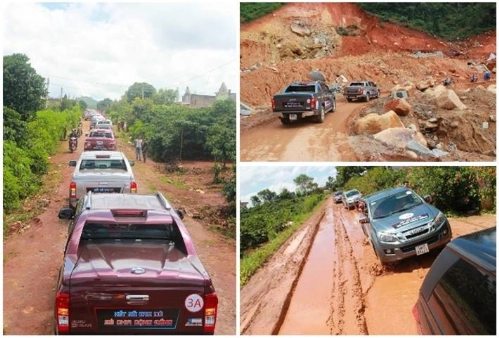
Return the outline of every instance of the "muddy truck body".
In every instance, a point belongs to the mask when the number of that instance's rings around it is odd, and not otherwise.
[[[380,90],[374,82],[370,81],[358,81],[354,82],[351,82],[348,86],[343,89],[343,94],[346,99],[350,102],[354,100],[363,100],[367,102],[372,98],[379,98],[380,94]]]
[[[310,82],[295,82],[290,84],[280,93],[273,96],[272,103],[272,108],[274,113],[280,114],[279,118],[283,124],[287,124],[305,117],[313,116],[316,122],[320,123],[324,122],[325,114],[336,110],[336,101],[334,92],[322,81],[314,81]]]

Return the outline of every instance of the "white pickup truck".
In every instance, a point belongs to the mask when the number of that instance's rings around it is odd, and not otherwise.
[[[134,161],[129,161],[122,152],[114,151],[84,151],[77,161],[69,161],[69,166],[75,167],[69,189],[69,206],[75,210],[78,200],[82,197],[86,195],[89,190],[95,193],[137,193],[137,185],[131,168],[134,164]]]

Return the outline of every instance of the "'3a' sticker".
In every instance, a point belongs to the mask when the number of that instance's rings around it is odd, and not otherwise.
[[[191,294],[185,298],[185,305],[186,309],[190,312],[196,312],[200,311],[203,307],[204,305],[204,301],[202,297],[200,295],[196,294]]]

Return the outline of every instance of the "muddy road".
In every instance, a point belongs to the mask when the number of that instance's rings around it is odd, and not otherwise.
[[[78,150],[73,154],[68,152],[66,143],[61,144],[60,152],[51,158],[50,189],[43,195],[37,197],[35,202],[45,204],[43,212],[31,220],[17,224],[8,238],[4,238],[3,247],[3,334],[8,335],[46,335],[53,334],[54,300],[57,275],[62,261],[64,246],[66,242],[68,221],[57,219],[57,214],[60,208],[67,205],[68,189],[73,170],[68,164],[69,160],[77,159],[82,151],[84,136],[79,139]],[[232,335],[236,334],[236,245],[234,240],[222,236],[210,230],[213,223],[192,214],[201,214],[197,208],[213,208],[224,204],[224,200],[219,191],[211,185],[213,164],[201,162],[184,162],[185,173],[181,175],[169,174],[167,178],[160,170],[161,165],[148,159],[146,163],[136,161],[133,171],[138,184],[138,193],[145,194],[161,191],[175,207],[183,207],[187,212],[184,222],[194,242],[198,255],[212,278],[219,299],[217,323],[215,334]],[[118,138],[118,150],[124,152],[129,159],[134,159],[134,148],[124,139]],[[89,121],[85,121],[83,125],[85,133],[89,128]]]
[[[268,119],[257,127],[247,130],[241,130],[240,139],[240,151],[241,161],[278,161],[282,162],[289,161],[359,161],[351,150],[348,141],[348,125],[351,117],[366,104],[361,102],[348,102],[343,98],[337,97],[337,107],[335,112],[328,113],[323,123],[315,123],[312,118],[306,118],[286,126],[282,124],[278,118],[279,114],[269,112],[261,114],[270,115]]]
[[[309,250],[295,283],[289,290],[282,289],[279,295],[271,295],[257,305],[243,296],[257,291],[252,279],[241,291],[241,329],[243,334],[266,334],[271,332],[288,335],[297,334],[333,334],[356,335],[365,334],[388,335],[414,335],[418,333],[411,312],[423,279],[440,250],[433,251],[423,256],[408,259],[389,269],[381,266],[370,246],[365,239],[358,220],[359,214],[354,210],[346,210],[342,204],[337,204],[330,198],[325,203],[320,220],[308,226],[316,228],[316,236],[308,242]],[[449,218],[454,237],[496,225],[496,215],[484,215],[464,218]],[[286,273],[276,268],[274,260],[278,259],[282,267],[287,266],[282,256],[277,255],[260,270],[258,285],[270,285],[270,280],[266,281],[264,275],[267,279]],[[271,328],[266,326],[256,311],[250,312],[244,310],[253,307],[269,318],[273,311],[281,313],[273,317],[281,319]],[[286,305],[282,309],[270,306],[274,301],[281,302]]]

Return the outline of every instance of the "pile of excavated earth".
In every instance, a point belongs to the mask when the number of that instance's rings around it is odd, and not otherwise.
[[[241,101],[248,116],[241,119],[241,132],[277,117],[271,113],[270,99],[290,82],[307,80],[307,74],[315,70],[322,72],[330,85],[340,74],[349,81],[371,80],[381,88],[382,98],[372,101],[348,119],[349,143],[360,161],[395,160],[494,161],[496,150],[496,94],[495,71],[496,35],[495,31],[458,42],[449,42],[414,30],[384,22],[362,10],[355,3],[289,3],[273,13],[241,26]],[[483,74],[488,71],[492,74],[491,80],[484,80]],[[443,86],[444,78],[451,78],[451,86]],[[470,78],[474,72],[478,77],[478,81],[471,83]],[[343,99],[341,94],[337,94],[338,103]]]

